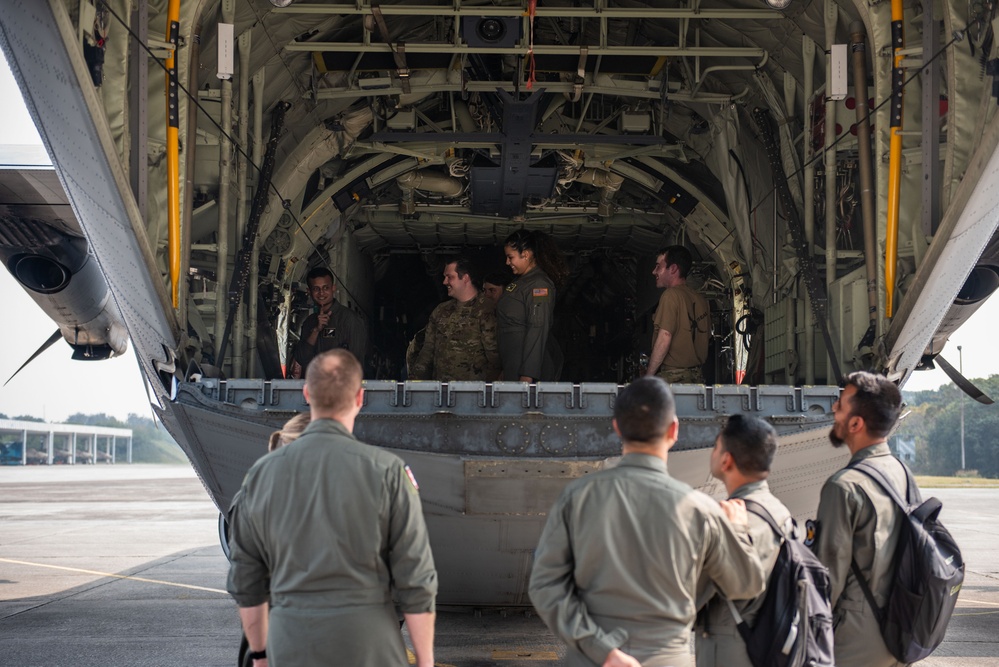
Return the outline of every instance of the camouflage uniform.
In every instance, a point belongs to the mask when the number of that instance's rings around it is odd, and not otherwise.
[[[431,314],[425,333],[424,343],[409,369],[409,378],[415,380],[432,380],[445,381],[468,380],[492,381],[497,379],[500,369],[496,335],[496,320],[491,303],[481,294],[463,304],[452,298],[441,304]]]
[[[687,368],[667,368],[663,365],[657,375],[668,383],[672,384],[676,383],[685,384],[704,384],[704,379],[701,367]]]

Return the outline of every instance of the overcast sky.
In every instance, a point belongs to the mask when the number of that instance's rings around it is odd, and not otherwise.
[[[9,416],[30,415],[57,422],[75,413],[106,413],[123,419],[130,413],[152,416],[143,379],[131,347],[125,356],[105,361],[75,361],[71,360],[72,348],[61,339],[34,361],[4,387],[0,387],[0,412]],[[0,269],[0,313],[4,314],[0,328],[0,383],[5,382],[30,355],[56,330],[56,326],[43,312],[5,269]],[[0,146],[12,144],[42,144],[28,113],[21,102],[21,96],[4,58],[0,56],[0,134]]]
[[[105,412],[123,419],[130,413],[151,416],[143,379],[132,350],[120,358],[98,362],[71,361],[71,347],[60,340],[0,390],[0,412],[12,416],[26,414],[57,422],[76,412],[93,413]],[[55,330],[55,326],[10,275],[6,270],[0,270],[0,312],[5,314],[0,332],[0,382],[5,381]],[[959,362],[956,345],[963,346],[966,375],[972,379],[999,373],[999,353],[994,341],[996,324],[999,320],[999,298],[992,298],[951,338],[944,355],[956,368]],[[27,110],[20,103],[20,93],[4,59],[0,58],[0,144],[41,144]],[[915,373],[905,388],[911,390],[932,389],[950,381],[941,370]]]

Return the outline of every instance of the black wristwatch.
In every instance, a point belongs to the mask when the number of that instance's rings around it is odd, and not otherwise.
[[[247,657],[251,660],[257,660],[266,659],[267,655],[266,653],[266,649],[258,651],[251,651],[247,653]]]

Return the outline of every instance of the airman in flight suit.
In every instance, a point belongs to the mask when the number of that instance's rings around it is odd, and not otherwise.
[[[673,399],[666,382],[658,378],[641,378],[622,390],[615,401],[613,424],[623,443],[623,457],[616,467],[590,474],[569,484],[550,512],[535,555],[528,593],[542,620],[568,645],[567,666],[688,667],[690,663],[689,638],[696,611],[695,600],[698,581],[703,577],[732,599],[754,598],[763,590],[765,575],[748,537],[745,505],[739,500],[718,502],[670,476],[666,467],[667,450],[676,442],[678,427]]]
[[[903,517],[901,511],[876,482],[860,471],[845,468],[832,475],[822,488],[812,548],[819,560],[829,569],[833,610],[835,659],[837,667],[891,667],[898,664],[883,641],[877,620],[851,570],[851,560],[855,560],[880,606],[885,604],[890,586],[895,549],[899,538]],[[881,470],[898,489],[906,489],[907,479],[901,463],[891,454],[886,440],[901,411],[901,395],[897,387],[885,377],[858,371],[848,376],[845,388],[833,408],[835,421],[829,437],[835,447],[848,446],[852,461],[863,460]]]

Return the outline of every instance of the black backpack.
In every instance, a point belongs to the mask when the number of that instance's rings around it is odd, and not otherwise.
[[[807,547],[796,540],[787,538],[766,509],[755,501],[745,500],[747,510],[763,518],[782,542],[775,565],[768,579],[763,603],[758,612],[754,627],[750,628],[740,616],[732,602],[728,602],[753,667],[821,667],[834,665],[832,614],[830,600],[831,588],[828,570]]]
[[[872,478],[904,512],[905,517],[892,563],[894,568],[887,604],[883,609],[878,607],[868,582],[863,578],[855,559],[850,566],[878,620],[882,636],[889,651],[896,659],[905,664],[916,662],[929,656],[943,640],[963,582],[965,566],[959,548],[948,531],[937,519],[943,504],[935,497],[923,501],[909,469],[902,463],[907,479],[906,496],[904,500],[888,478],[878,468],[859,460],[848,466]]]

